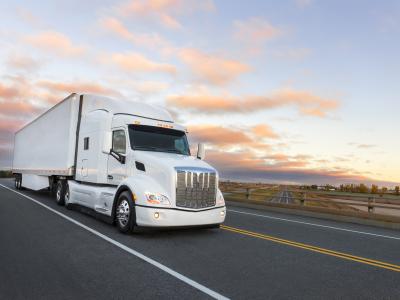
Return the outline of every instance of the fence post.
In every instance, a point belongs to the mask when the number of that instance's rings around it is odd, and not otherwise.
[[[306,192],[305,192],[301,194],[300,203],[303,207],[304,206],[306,198]]]
[[[250,200],[250,188],[246,188],[246,200]]]
[[[373,213],[374,211],[373,201],[374,202],[375,202],[374,197],[368,197],[368,213]]]

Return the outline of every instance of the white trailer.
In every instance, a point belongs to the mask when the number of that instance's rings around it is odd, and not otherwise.
[[[218,172],[204,161],[204,146],[199,144],[197,157],[191,156],[184,127],[174,122],[170,114],[165,110],[155,106],[137,102],[122,101],[94,95],[72,94],[27,125],[15,134],[13,168],[16,189],[28,188],[34,190],[48,189],[54,192],[57,203],[68,208],[81,207],[88,209],[116,224],[122,233],[131,231],[138,227],[170,227],[193,226],[218,227],[225,219],[226,210],[223,196],[218,187]]]

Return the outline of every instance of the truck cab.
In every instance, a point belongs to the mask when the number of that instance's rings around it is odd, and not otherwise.
[[[170,114],[164,109],[151,105],[141,103],[117,101],[102,97],[85,95],[80,119],[79,132],[76,153],[76,165],[75,176],[66,181],[60,192],[61,201],[68,207],[75,205],[86,207],[111,218],[123,232],[131,231],[136,227],[167,227],[198,226],[217,227],[224,222],[226,211],[224,199],[218,187],[218,172],[204,160],[204,148],[200,143],[197,156],[192,156],[188,142],[186,128],[174,122]]]

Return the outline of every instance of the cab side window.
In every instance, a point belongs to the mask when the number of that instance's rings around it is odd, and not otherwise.
[[[116,152],[121,154],[125,154],[126,152],[126,140],[125,131],[123,130],[116,130],[114,131],[113,132],[112,145],[112,149]]]

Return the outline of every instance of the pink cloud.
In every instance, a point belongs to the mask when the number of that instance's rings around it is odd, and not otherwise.
[[[119,20],[113,17],[102,18],[99,22],[101,27],[119,37],[129,41],[137,45],[151,48],[162,47],[169,47],[169,42],[164,39],[156,33],[136,33],[129,31],[127,27]]]
[[[181,49],[179,55],[183,62],[187,64],[194,75],[199,79],[215,85],[224,85],[233,81],[239,77],[240,75],[249,71],[250,67],[246,64],[236,60],[229,59],[219,56],[208,54],[195,49]]]
[[[6,64],[10,69],[15,70],[15,69],[28,71],[31,72],[35,71],[41,67],[41,63],[38,61],[29,56],[24,54],[25,55],[14,53],[9,56],[9,57],[6,62]]]
[[[45,88],[47,91],[55,93],[61,93],[67,95],[74,92],[81,93],[90,93],[103,95],[110,96],[117,96],[121,94],[118,91],[96,83],[92,82],[81,82],[83,81],[75,82],[62,82],[46,80],[41,80],[36,83],[36,85],[41,88]],[[56,98],[60,100],[62,98]]]
[[[63,34],[59,32],[53,31],[44,31],[27,37],[26,36],[25,40],[32,45],[38,48],[55,54],[64,57],[74,57],[79,56],[85,53],[86,49],[85,47],[81,46],[74,45],[74,44],[68,37]]]
[[[215,6],[212,0],[205,0],[201,1],[191,0],[136,0],[132,0],[123,3],[116,7],[117,12],[122,16],[128,17],[133,15],[140,18],[149,18],[160,23],[163,26],[170,29],[179,29],[184,27],[177,18],[177,16],[184,15],[197,11],[214,11]]]
[[[254,17],[244,21],[235,21],[234,26],[236,30],[235,37],[240,40],[255,43],[262,43],[269,40],[281,35],[283,32],[282,30],[274,26],[267,21],[261,18],[254,18]]]
[[[105,63],[112,63],[121,69],[126,71],[133,72],[152,72],[165,73],[174,75],[176,72],[176,67],[170,64],[156,62],[149,59],[139,53],[133,52],[128,52],[124,53],[114,53],[109,56],[104,55],[99,59]]]
[[[268,125],[264,124],[260,124],[258,125],[257,125],[252,128],[252,132],[259,138],[270,138],[274,139],[279,138],[279,135],[275,133],[273,129]]]
[[[208,113],[234,113],[255,112],[261,110],[266,110],[289,106],[295,106],[302,115],[321,117],[326,117],[328,113],[333,111],[338,108],[339,104],[338,100],[326,98],[316,95],[308,91],[302,91],[290,89],[283,89],[275,92],[270,95],[262,96],[251,96],[237,97],[230,95],[215,95],[202,92],[188,94],[176,95],[172,95],[167,98],[168,103],[174,106],[192,111]]]

